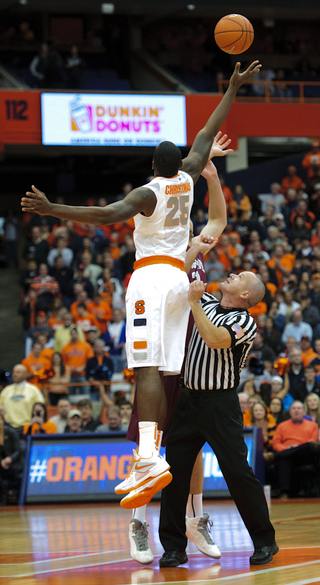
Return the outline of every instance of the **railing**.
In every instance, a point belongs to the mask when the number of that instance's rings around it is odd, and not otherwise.
[[[275,81],[277,80],[269,81],[252,80],[245,83],[242,87],[247,85],[254,86],[261,85],[265,87],[264,96],[256,96],[252,94],[245,96],[238,95],[236,99],[239,101],[249,101],[267,103],[282,103],[286,102],[297,103],[316,103],[320,102],[320,82],[304,81]],[[228,86],[229,80],[219,80],[218,85],[219,93],[224,93]],[[290,87],[292,91],[292,96],[286,96],[276,95],[276,93]]]

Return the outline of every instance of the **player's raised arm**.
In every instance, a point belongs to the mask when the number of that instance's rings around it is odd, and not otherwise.
[[[103,207],[87,206],[72,206],[57,204],[50,202],[44,193],[43,193],[33,185],[31,192],[27,192],[25,197],[21,199],[22,210],[26,212],[34,212],[40,215],[48,215],[63,219],[94,225],[106,225],[127,220],[142,212],[148,217],[153,213],[156,203],[156,197],[153,191],[145,187],[140,187],[132,191],[122,200]]]
[[[230,79],[228,88],[221,101],[208,120],[204,127],[200,130],[195,139],[188,156],[183,161],[182,170],[190,174],[196,183],[201,173],[207,162],[211,146],[214,138],[228,114],[233,101],[239,88],[244,83],[256,74],[260,70],[262,65],[258,61],[254,61],[243,73],[240,73],[240,62],[236,63],[234,71]]]

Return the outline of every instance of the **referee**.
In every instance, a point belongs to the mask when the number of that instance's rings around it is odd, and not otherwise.
[[[270,520],[267,506],[262,487],[247,462],[247,450],[243,436],[243,420],[237,393],[240,372],[245,362],[256,332],[256,324],[246,309],[260,302],[265,294],[264,285],[253,272],[243,272],[238,275],[232,274],[218,286],[223,294],[221,302],[204,291],[205,284],[197,280],[190,285],[189,301],[195,322],[187,353],[184,378],[185,389],[181,396],[172,422],[167,441],[166,455],[173,477],[172,481],[162,492],[159,537],[165,551],[160,561],[160,567],[170,567],[185,563],[189,560],[185,551],[187,543],[185,513],[193,464],[199,451],[207,440],[216,455],[222,472],[232,496],[254,544],[254,553],[250,558],[250,564],[264,564],[270,562],[278,550],[275,540],[275,532]]]

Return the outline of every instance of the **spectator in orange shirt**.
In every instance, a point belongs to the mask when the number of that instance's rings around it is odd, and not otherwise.
[[[282,179],[281,183],[281,187],[280,191],[285,195],[286,195],[288,188],[292,188],[296,190],[300,188],[304,188],[306,186],[305,185],[303,181],[297,174],[297,170],[295,166],[291,165],[287,168],[287,175]]]
[[[54,332],[58,329],[64,326],[64,316],[68,311],[66,307],[62,306],[52,312],[50,318],[48,319],[47,326]],[[59,299],[57,298],[57,300],[61,300]]]
[[[80,327],[83,331],[85,335],[86,341],[88,341],[88,332],[92,326],[99,328],[99,323],[94,314],[88,312],[85,303],[79,303],[77,307],[78,318],[76,320],[76,325]]]
[[[275,271],[278,282],[279,288],[282,288],[283,284],[283,275],[288,277],[291,273],[294,266],[295,260],[295,255],[289,253],[285,254],[284,251],[283,246],[276,246],[273,257],[266,264]]]
[[[96,319],[98,322],[98,326],[102,334],[104,334],[106,330],[108,321],[110,321],[112,317],[112,310],[111,306],[107,301],[102,299],[101,295],[98,292],[93,294],[93,300],[87,304],[87,310],[96,317]]]
[[[79,382],[80,383],[86,382],[85,372],[87,360],[95,355],[89,343],[85,342],[79,340],[78,331],[76,327],[72,327],[70,331],[71,341],[63,347],[61,353],[63,360],[64,366],[70,368],[70,382],[73,383]],[[70,386],[69,391],[69,395],[88,393],[88,386]]]
[[[29,383],[37,386],[41,391],[42,385],[38,377],[34,375],[34,372],[45,368],[49,370],[51,369],[51,360],[44,356],[41,356],[42,348],[41,344],[36,341],[33,345],[32,351],[30,353],[27,357],[23,359],[21,363],[26,367],[28,372],[27,379]]]
[[[235,222],[238,218],[238,210],[246,211],[247,212],[251,212],[252,208],[249,197],[245,194],[242,185],[236,185],[234,192],[233,197],[229,205],[229,211],[230,215]]]
[[[42,402],[37,402],[33,404],[32,413],[32,417],[29,424],[25,424],[23,429],[23,433],[26,437],[28,435],[45,434],[57,434],[57,428],[55,423],[47,420],[47,412],[46,407]]]
[[[316,140],[312,142],[312,148],[311,152],[307,153],[302,160],[302,167],[307,170],[308,176],[309,177],[313,177],[314,172],[313,167],[317,165],[320,166],[320,141]]]
[[[75,285],[76,290],[79,290],[76,294],[76,301],[73,302],[70,307],[70,312],[72,315],[74,321],[76,322],[80,317],[80,315],[77,309],[79,304],[84,304],[86,307],[89,302],[87,292],[83,290],[82,286],[80,285]]]
[[[291,471],[294,466],[316,463],[319,459],[320,445],[318,440],[319,434],[319,429],[317,423],[304,419],[305,412],[302,402],[298,401],[294,401],[290,407],[290,419],[279,424],[276,429],[273,440],[273,449],[277,454],[276,459],[278,470],[278,474],[280,493],[280,497],[284,499],[288,498],[292,487],[291,480]]]
[[[47,338],[45,334],[39,334],[36,341],[41,345],[41,350],[40,357],[44,357],[48,359],[52,364],[52,358],[55,350],[50,347],[47,347]]]
[[[126,234],[130,234],[132,237],[132,235],[134,231],[134,220],[135,219],[131,218],[127,220],[126,221],[114,224],[114,231],[119,233],[118,234],[117,239],[117,243],[121,245],[124,243]]]
[[[215,249],[218,257],[218,261],[222,263],[226,270],[231,268],[232,264],[233,257],[239,256],[237,250],[231,246],[230,247],[229,236],[223,233],[220,238],[219,242]]]
[[[302,217],[305,221],[305,225],[308,230],[311,230],[315,221],[315,216],[312,212],[308,210],[308,204],[305,200],[301,199],[298,203],[296,211],[291,214],[290,219],[290,226],[293,230],[295,227],[295,218],[298,216]]]
[[[308,366],[312,361],[318,357],[316,352],[313,349],[311,345],[311,340],[307,335],[303,335],[300,341],[300,346],[302,353],[302,362],[304,367]]]

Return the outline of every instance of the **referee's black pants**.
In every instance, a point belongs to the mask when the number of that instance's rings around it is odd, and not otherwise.
[[[235,391],[192,391],[186,388],[180,397],[167,439],[166,458],[172,469],[173,481],[162,491],[159,536],[165,551],[184,551],[187,544],[185,520],[187,502],[193,466],[198,453],[207,440],[216,456],[232,497],[252,539],[255,548],[263,546],[271,546],[275,538],[275,532],[269,518],[269,513],[262,486],[255,476],[247,461],[247,449],[243,435],[243,418],[240,408],[238,396]]]

